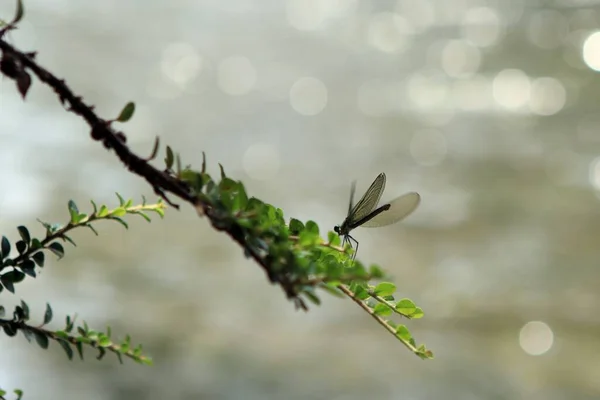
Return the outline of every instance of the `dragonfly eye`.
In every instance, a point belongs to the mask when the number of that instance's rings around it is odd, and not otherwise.
[[[339,226],[334,226],[334,232],[338,233],[338,234],[340,233],[340,229]]]

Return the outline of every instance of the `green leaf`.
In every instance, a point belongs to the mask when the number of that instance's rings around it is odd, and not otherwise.
[[[43,349],[47,349],[49,344],[49,340],[47,336],[44,334],[38,331],[33,331],[34,336],[39,346]]]
[[[11,250],[11,246],[9,240],[4,236],[2,236],[1,245],[0,247],[1,251],[2,259],[4,259],[8,257]]]
[[[21,329],[21,331],[25,337],[30,344],[33,338],[33,332],[29,329]]]
[[[159,148],[160,144],[160,140],[158,136],[155,138],[155,142],[153,148],[153,149],[150,156],[149,156],[147,160],[149,161],[154,159],[158,153]],[[144,202],[145,204],[145,199]]]
[[[20,268],[24,273],[30,276],[35,278],[36,276],[35,268],[35,264],[32,260],[28,259],[26,259],[21,263]]]
[[[43,267],[44,266],[45,256],[43,252],[42,251],[38,251],[31,256],[34,261],[39,267]]]
[[[134,113],[135,109],[135,104],[132,102],[128,102],[124,107],[116,120],[120,122],[126,122],[131,119]]]
[[[356,298],[360,300],[364,300],[370,297],[370,296],[367,290],[361,285],[356,285],[356,287],[352,289]]]
[[[220,172],[221,176],[221,180],[222,179],[226,178],[226,173],[225,175],[224,169],[222,165],[222,164],[219,163]]]
[[[424,314],[423,310],[419,307],[416,307],[414,312],[411,314],[411,318],[416,319],[418,319],[423,318]]]
[[[377,285],[374,290],[375,295],[383,297],[392,295],[396,291],[396,287],[393,283],[389,282],[382,282]]]
[[[16,248],[20,256],[21,255],[27,250],[27,245],[24,241],[20,240],[16,242]]]
[[[297,235],[305,229],[304,224],[300,221],[297,219],[293,218],[290,220],[289,227],[290,233],[294,235]]]
[[[117,192],[115,193],[118,198],[119,202],[119,204],[121,207],[124,206],[125,202],[124,198]]]
[[[111,218],[111,219],[116,221],[123,225],[126,228],[124,229],[128,229],[128,225],[123,219],[116,217],[115,217]]]
[[[96,236],[100,236],[99,235],[97,231],[90,223],[86,223],[84,226],[88,227]]]
[[[76,223],[79,212],[78,208],[76,204],[73,200],[69,200],[68,205],[68,207],[71,219],[70,221],[72,224]]]
[[[21,300],[21,307],[23,310],[23,319],[28,320],[30,316],[30,312],[29,307],[25,301]]]
[[[148,222],[151,222],[151,218],[148,215],[141,211],[137,211],[132,213],[139,215],[143,218]]]
[[[61,235],[61,238],[66,241],[70,243],[74,246],[76,247],[76,243],[68,236],[66,234],[62,234],[64,235]]]
[[[303,291],[302,294],[306,296],[311,302],[317,305],[320,305],[321,303],[320,299],[318,298],[316,294],[312,292],[312,288],[310,288],[310,290]]]
[[[82,360],[84,359],[83,354],[83,344],[81,342],[77,342],[75,345],[80,358]]]
[[[48,249],[58,256],[59,260],[60,259],[64,256],[64,250],[63,246],[60,243],[56,242],[52,242],[48,247]]]
[[[112,341],[107,336],[103,335],[99,337],[98,344],[98,345],[102,347],[107,347],[112,345]]]
[[[109,212],[108,208],[104,205],[102,205],[97,215],[100,218],[102,218],[107,216]]]
[[[396,336],[402,340],[408,342],[412,341],[412,336],[409,331],[407,327],[404,325],[399,325],[396,329]]]
[[[17,0],[17,6],[16,10],[15,15],[12,22],[11,21],[11,25],[16,23],[20,21],[24,15],[24,9],[23,5],[22,0]]]
[[[336,246],[339,246],[341,243],[339,235],[332,231],[329,231],[328,234],[328,240],[329,244]]]
[[[35,238],[33,238],[30,246],[31,250],[35,250],[38,249],[43,248],[43,247],[39,239]]]
[[[320,285],[319,287],[331,294],[337,297],[344,297],[344,294],[339,290],[338,286],[341,282],[328,282]]]
[[[392,309],[391,311],[390,307],[385,304],[381,303],[377,303],[373,309],[373,313],[376,315],[381,316],[387,316],[392,314]]]
[[[58,342],[65,352],[66,353],[69,360],[72,360],[73,358],[74,353],[69,342],[68,341],[59,339]]]
[[[374,264],[370,266],[369,270],[369,274],[370,274],[372,279],[380,279],[384,278],[385,274],[381,268],[377,265]]]
[[[93,214],[96,214],[97,212],[97,207],[96,203],[92,200],[90,200],[91,203],[93,207]]]
[[[305,226],[307,231],[317,235],[319,234],[319,228],[317,224],[313,221],[307,221],[307,222]]]
[[[82,223],[82,221],[86,220],[88,217],[88,215],[84,213],[81,213],[77,215],[75,221],[72,221],[73,223],[78,224]]]
[[[166,149],[166,156],[165,160],[166,168],[170,170],[172,168],[174,160],[174,155],[172,150],[170,146],[167,146]]]
[[[416,312],[416,305],[409,299],[404,298],[398,301],[395,307],[396,311],[399,313],[408,317],[412,316],[412,314]]]
[[[127,213],[126,209],[122,207],[117,207],[119,208],[115,208],[111,213],[111,216],[114,217],[120,217],[126,215]]]
[[[50,305],[47,302],[46,307],[46,308],[44,316],[44,325],[45,325],[51,322],[53,315],[53,313]]]
[[[25,243],[29,245],[31,240],[31,238],[28,229],[24,226],[18,226],[17,229],[21,238]]]
[[[245,209],[248,202],[248,197],[246,193],[245,189],[242,183],[238,183],[238,191],[234,196],[232,208],[234,211],[238,211],[243,210]]]

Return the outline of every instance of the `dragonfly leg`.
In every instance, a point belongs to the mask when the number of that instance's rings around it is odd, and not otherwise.
[[[354,242],[356,245],[354,253],[352,257],[352,260],[355,260],[357,253],[359,244],[357,240],[351,236],[349,234],[348,236],[348,240],[350,243],[350,240]]]

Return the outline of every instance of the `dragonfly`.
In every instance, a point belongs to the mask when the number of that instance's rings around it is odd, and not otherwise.
[[[356,246],[353,257],[354,260],[358,250],[359,242],[349,234],[356,227],[377,227],[386,226],[398,222],[408,216],[416,209],[420,202],[420,195],[415,192],[409,192],[391,201],[376,208],[385,189],[386,177],[385,173],[380,173],[359,201],[353,207],[353,201],[356,182],[352,183],[347,216],[341,225],[335,226],[334,230],[338,235],[343,237],[342,247],[348,242],[352,248],[352,241]]]

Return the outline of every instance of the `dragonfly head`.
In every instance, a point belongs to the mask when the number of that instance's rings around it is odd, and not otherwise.
[[[339,236],[340,232],[340,227],[338,226],[334,226],[334,232],[336,232]]]

